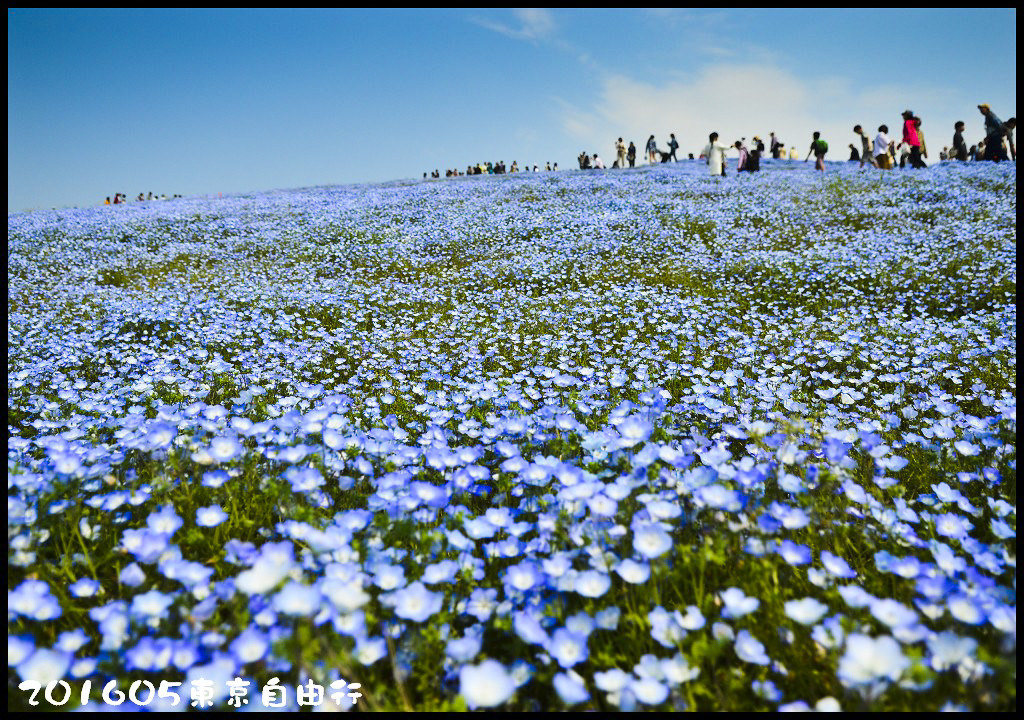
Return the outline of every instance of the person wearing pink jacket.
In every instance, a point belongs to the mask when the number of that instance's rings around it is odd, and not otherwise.
[[[910,148],[910,163],[913,168],[920,168],[925,166],[921,159],[921,153],[920,140],[915,122],[914,113],[910,110],[905,110],[902,115],[904,121],[903,128],[903,143]]]

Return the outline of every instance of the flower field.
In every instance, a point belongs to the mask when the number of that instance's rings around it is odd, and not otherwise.
[[[8,556],[9,708],[55,705],[69,686],[68,707],[220,708],[262,710],[264,688],[277,685],[284,709],[400,710],[505,709],[871,710],[1014,709],[1016,702],[1016,180],[1014,164],[945,164],[920,172],[858,172],[855,163],[815,174],[808,164],[765,161],[759,175],[714,178],[693,161],[631,171],[542,173],[287,191],[8,215]]]

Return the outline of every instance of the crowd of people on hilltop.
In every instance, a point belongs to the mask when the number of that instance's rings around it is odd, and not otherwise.
[[[464,172],[457,169],[446,169],[444,177],[448,178],[475,175],[492,175],[525,172],[541,172],[541,168],[535,163],[532,167],[528,164],[520,168],[517,161],[513,161],[511,166],[507,166],[502,159],[496,163],[484,162],[468,166]],[[558,170],[558,164],[548,161],[542,171],[552,172]],[[423,172],[423,179],[430,177],[436,179],[441,177],[440,171],[436,169],[429,173]]]
[[[921,118],[908,109],[902,113],[902,133],[899,141],[889,137],[889,127],[884,124],[879,126],[877,135],[872,139],[859,123],[852,128],[860,144],[849,143],[850,161],[883,169],[898,167],[925,168],[928,155]],[[952,146],[945,146],[939,154],[939,161],[992,161],[1015,160],[1016,154],[1014,140],[1016,121],[1015,116],[1003,123],[986,102],[977,106],[984,118],[985,137],[969,147],[964,139],[966,124],[962,121],[955,122]],[[800,154],[795,146],[787,147],[772,130],[767,146],[759,136],[752,136],[749,146],[745,137],[729,145],[719,142],[719,133],[712,133],[698,159],[705,161],[712,175],[725,175],[727,153],[735,150],[738,154],[736,172],[758,172],[766,151],[773,160],[799,160]],[[644,157],[649,165],[676,161],[679,144],[674,133],[670,133],[666,148],[660,150],[654,135],[649,137],[644,147]],[[634,142],[625,143],[620,136],[614,146],[614,160],[610,168],[634,168],[637,162],[638,150]],[[805,161],[814,156],[816,170],[824,172],[829,143],[815,131]],[[494,165],[488,162],[467,168],[465,173],[448,170],[444,177],[487,174],[504,174],[506,170],[503,161]],[[608,166],[599,154],[582,151],[577,157],[579,170],[604,169]],[[558,170],[557,164],[546,163],[545,171]],[[509,172],[519,172],[518,165],[514,161]],[[438,179],[440,175],[436,170],[430,176]],[[537,173],[538,167],[534,164],[532,171]]]
[[[141,202],[157,200],[169,200],[167,194],[157,195],[152,192],[146,193],[141,192],[134,198],[134,202]],[[128,203],[129,199],[127,195],[119,192],[114,194],[113,201],[109,195],[105,199],[104,205],[116,205]],[[173,194],[170,199],[179,198],[183,196],[177,194]]]
[[[893,169],[896,165],[918,169],[927,167],[925,160],[928,156],[921,118],[909,109],[902,113],[901,139],[897,141],[889,136],[889,127],[884,124],[879,126],[877,135],[872,140],[860,124],[854,126],[853,131],[860,141],[860,149],[853,143],[849,144],[850,153],[849,160],[882,169]],[[985,134],[983,139],[968,148],[964,138],[966,125],[962,120],[955,123],[952,147],[946,145],[939,154],[939,161],[1015,161],[1016,154],[1014,140],[1016,121],[1015,116],[1003,123],[985,102],[977,107],[985,119]],[[712,175],[725,175],[725,153],[733,148],[718,142],[718,133],[711,133],[701,157],[706,160]],[[736,141],[733,146],[739,154],[736,171],[757,171],[760,166],[760,158],[766,147],[756,135],[754,149],[748,149],[744,140]],[[815,159],[815,169],[824,172],[828,145],[819,132],[814,132],[805,162],[813,155]],[[773,159],[785,159],[787,155],[785,146],[773,131],[770,135],[769,151]],[[794,146],[788,153],[789,160],[800,159]]]

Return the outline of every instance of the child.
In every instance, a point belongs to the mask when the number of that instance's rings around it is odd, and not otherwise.
[[[828,148],[827,142],[820,139],[820,132],[816,131],[813,134],[813,138],[808,155],[805,159],[806,163],[812,153],[815,155],[816,161],[815,169],[824,172],[824,158]]]

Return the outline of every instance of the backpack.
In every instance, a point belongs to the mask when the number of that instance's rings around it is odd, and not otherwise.
[[[828,144],[824,139],[819,139],[816,143],[816,147],[818,151],[823,154],[828,151]]]

